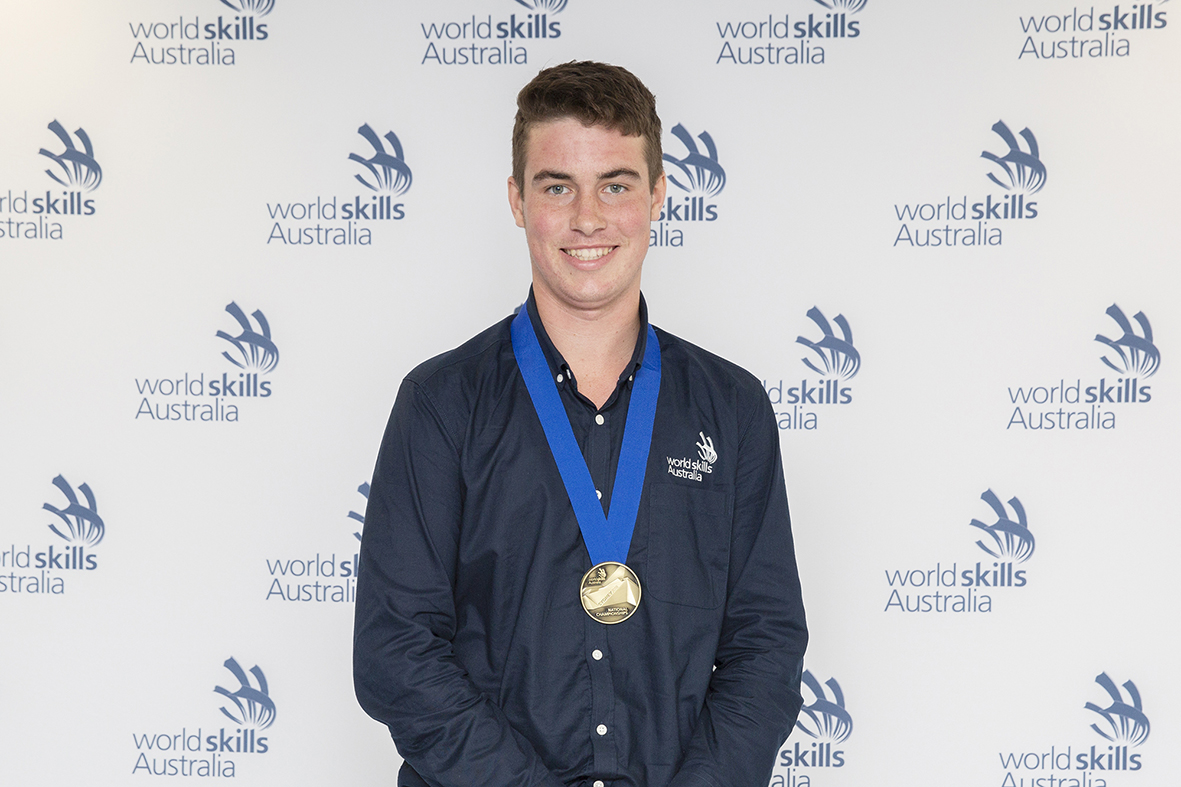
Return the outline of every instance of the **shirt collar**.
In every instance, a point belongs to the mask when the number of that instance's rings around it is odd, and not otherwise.
[[[542,350],[551,371],[551,376],[555,377],[560,374],[570,374],[569,367],[549,337],[539,315],[532,286],[531,286],[525,306]],[[634,380],[634,374],[640,367],[645,354],[648,329],[648,314],[645,300],[641,292],[639,307],[640,328],[635,348],[630,362],[620,374],[619,384],[631,384]]]

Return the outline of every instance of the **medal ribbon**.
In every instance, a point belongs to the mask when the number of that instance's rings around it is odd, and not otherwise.
[[[625,564],[637,517],[650,447],[661,376],[660,350],[653,328],[648,325],[646,347],[641,367],[635,374],[608,515],[605,516],[586,462],[577,443],[566,412],[528,314],[524,305],[511,323],[511,335],[514,354],[567,491],[593,566],[608,560]]]

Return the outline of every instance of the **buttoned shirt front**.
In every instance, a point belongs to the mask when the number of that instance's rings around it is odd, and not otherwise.
[[[402,383],[379,454],[365,520],[356,603],[355,678],[358,697],[366,711],[387,725],[405,762],[399,785],[562,785],[763,787],[801,704],[798,688],[806,636],[774,415],[761,384],[740,368],[657,329],[662,357],[661,384],[643,494],[627,560],[644,589],[635,615],[613,626],[594,621],[581,607],[579,581],[591,565],[571,504],[513,355],[508,318],[458,348],[417,367]],[[641,303],[641,331],[631,363],[602,409],[586,398],[545,332],[531,295],[526,307],[604,510],[608,511],[635,370],[643,356],[648,319]]]

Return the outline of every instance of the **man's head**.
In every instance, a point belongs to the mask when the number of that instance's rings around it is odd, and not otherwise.
[[[649,189],[654,188],[663,170],[661,143],[661,123],[656,111],[655,97],[638,78],[622,67],[589,61],[573,61],[543,70],[520,91],[517,98],[517,110],[512,138],[512,174],[516,184],[523,185],[529,132],[537,124],[571,117],[588,126],[599,125],[627,136],[637,136],[643,139]]]
[[[595,63],[570,63],[542,71],[518,96],[519,111],[513,137],[514,175],[508,179],[508,199],[517,225],[525,230],[539,310],[553,306],[571,310],[604,312],[617,307],[629,312],[638,308],[641,268],[648,249],[651,222],[659,218],[667,187],[661,165],[660,126],[653,95],[630,73],[621,68]]]

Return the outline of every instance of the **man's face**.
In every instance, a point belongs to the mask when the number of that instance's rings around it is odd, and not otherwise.
[[[578,311],[599,310],[638,297],[642,262],[648,250],[650,223],[659,217],[666,186],[663,173],[653,189],[648,178],[642,138],[623,134],[602,126],[585,126],[575,118],[564,118],[536,125],[528,131],[523,184],[509,178],[509,201],[518,226],[525,228],[533,272],[534,291],[537,299]]]

